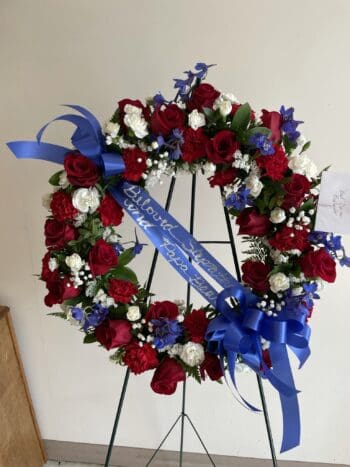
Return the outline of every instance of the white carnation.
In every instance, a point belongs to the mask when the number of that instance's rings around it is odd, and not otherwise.
[[[91,213],[95,212],[98,207],[100,203],[98,190],[94,187],[90,188],[80,188],[76,190],[73,194],[72,201],[73,205],[76,209],[82,213]]]
[[[132,115],[132,114],[141,116],[142,110],[142,108],[135,106],[131,104],[126,104],[124,107],[124,113],[128,115]]]
[[[255,198],[259,196],[262,190],[263,186],[263,184],[257,176],[253,175],[249,175],[245,180],[246,187],[250,190],[250,195],[254,197]]]
[[[206,176],[210,176],[214,175],[216,169],[216,165],[211,162],[207,161],[203,166],[203,169]]]
[[[129,306],[128,309],[126,316],[129,321],[136,321],[140,319],[141,318],[141,314],[139,306],[133,305],[134,306]]]
[[[288,277],[283,273],[281,272],[277,272],[279,273],[274,274],[269,277],[269,282],[271,290],[275,293],[286,290],[290,287],[290,281]]]
[[[223,117],[225,117],[231,113],[232,109],[232,104],[237,102],[236,98],[233,94],[229,93],[223,93],[218,97],[214,103],[213,108],[214,110],[219,109],[220,112]]]
[[[201,344],[192,342],[187,342],[183,347],[180,356],[181,360],[189,366],[193,367],[199,365],[204,361],[205,355],[203,346]]]
[[[56,259],[54,258],[50,258],[49,262],[48,263],[48,267],[51,272],[55,271],[58,267],[58,263]]]
[[[69,183],[67,176],[67,174],[65,170],[63,170],[60,175],[59,178],[59,182],[58,180],[59,186],[60,186],[64,189],[68,187]]]
[[[66,265],[73,271],[79,271],[83,265],[85,263],[84,262],[78,253],[74,253],[71,255],[66,257],[65,260]]]
[[[92,301],[95,303],[100,303],[103,307],[107,307],[114,306],[115,304],[115,302],[113,298],[108,296],[104,291],[103,289],[99,289],[96,294]]]
[[[120,127],[121,126],[117,123],[114,123],[110,121],[110,122],[107,123],[105,127],[105,133],[109,135],[113,138],[116,138],[118,134]]]
[[[289,168],[295,173],[299,174],[304,175],[310,180],[316,178],[318,171],[317,167],[313,161],[304,153],[303,154],[291,156],[288,164]]]
[[[120,239],[119,235],[118,234],[118,229],[114,226],[109,226],[105,228],[103,232],[103,239],[107,241],[107,240],[111,243],[118,243]]]
[[[277,207],[273,209],[270,214],[270,221],[275,224],[277,224],[283,222],[286,218],[286,214],[284,210],[281,208]]]
[[[124,121],[125,125],[129,127],[134,133],[136,137],[141,139],[148,135],[147,124],[146,120],[142,117],[142,115],[135,113],[127,113],[124,117]],[[141,109],[137,109],[140,110],[141,112]]]
[[[174,345],[167,349],[167,352],[170,357],[174,357],[179,355],[181,354],[183,349],[183,345],[178,343],[174,344]]]
[[[197,108],[190,113],[188,117],[189,121],[189,125],[193,130],[197,130],[199,128],[203,126],[205,126],[206,121],[205,120],[205,115],[202,113],[198,112]]]

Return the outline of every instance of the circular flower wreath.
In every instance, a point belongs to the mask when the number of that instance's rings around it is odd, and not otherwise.
[[[105,128],[105,142],[109,151],[122,155],[126,170],[122,174],[106,179],[94,162],[77,151],[65,155],[64,168],[49,179],[55,190],[45,201],[50,213],[45,224],[45,242],[48,250],[43,259],[41,278],[48,288],[45,305],[61,304],[64,312],[54,313],[78,324],[85,335],[84,343],[97,342],[108,350],[116,349],[111,359],[126,366],[135,374],[155,369],[151,385],[154,392],[171,395],[179,382],[191,375],[200,381],[207,376],[213,380],[220,380],[223,375],[218,356],[208,351],[205,338],[208,325],[219,313],[211,306],[193,309],[175,301],[151,301],[151,293],[140,285],[129,263],[143,249],[138,240],[124,243],[117,230],[123,219],[123,210],[106,189],[112,183],[116,183],[120,178],[137,184],[147,189],[167,176],[175,176],[179,172],[207,174],[211,187],[222,187],[223,201],[239,227],[239,233],[249,245],[242,267],[242,280],[260,299],[258,307],[269,316],[276,317],[283,307],[306,307],[311,318],[314,300],[323,281],[334,282],[336,277],[335,258],[343,265],[350,265],[339,236],[313,231],[320,178],[316,166],[306,153],[310,145],[298,130],[301,121],[294,120],[293,109],[282,106],[278,112],[263,110],[258,116],[247,103],[241,105],[232,94],[224,94],[203,81],[210,66],[198,62],[194,71],[186,71],[186,79],[175,79],[176,98],[169,102],[160,93],[143,103],[139,100],[123,99]],[[270,366],[269,343],[261,338],[261,349],[265,365]]]

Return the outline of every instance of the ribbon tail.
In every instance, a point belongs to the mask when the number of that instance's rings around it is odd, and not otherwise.
[[[285,384],[294,389],[295,393],[296,394],[288,396],[279,391],[280,400],[282,409],[283,423],[283,435],[281,449],[281,453],[292,449],[300,444],[300,417],[298,400],[293,378],[286,346],[278,344],[271,344],[269,351],[270,351],[274,374],[285,383]]]
[[[60,164],[63,164],[65,156],[71,149],[61,146],[48,143],[41,143],[33,141],[15,141],[11,142],[8,142],[7,145],[14,155],[19,159],[37,159]]]
[[[235,364],[237,356],[236,352],[228,351],[227,354],[227,358],[229,373],[234,387],[238,395],[238,397],[235,396],[238,401],[246,408],[254,412],[261,412],[261,410],[257,408],[248,402],[240,393],[237,386],[235,375]]]

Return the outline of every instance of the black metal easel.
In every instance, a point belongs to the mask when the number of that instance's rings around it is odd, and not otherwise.
[[[179,461],[179,467],[183,467],[184,424],[187,419],[199,440],[212,466],[216,466],[196,428],[192,421],[186,412],[186,381],[184,381],[182,391],[182,405],[181,412],[149,460],[145,467],[149,466],[179,421],[181,422]],[[110,460],[112,452],[126,392],[131,370],[127,369],[125,375],[121,393],[116,414],[106,457],[104,467],[109,467]],[[239,262],[235,245],[234,236],[228,210],[224,206],[224,213],[229,239],[228,241],[199,241],[203,244],[229,244],[231,248],[236,274],[237,280],[241,282],[241,276]],[[260,397],[262,405],[273,467],[278,467],[266,401],[261,377],[257,374],[257,379]],[[189,232],[193,235],[194,225],[194,219],[196,195],[196,174],[192,175],[191,199]],[[151,287],[158,258],[159,252],[155,250],[152,261],[146,288],[149,291]],[[171,180],[165,206],[165,210],[169,210],[175,186],[176,179],[174,176]],[[191,295],[191,285],[188,283],[187,288],[186,305],[189,306]]]

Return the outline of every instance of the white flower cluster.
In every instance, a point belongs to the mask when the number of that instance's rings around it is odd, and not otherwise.
[[[170,357],[178,356],[185,364],[191,367],[199,366],[203,362],[205,358],[205,354],[203,346],[201,344],[190,341],[183,345],[181,344],[175,344],[168,349],[167,351]]]
[[[189,126],[194,130],[196,130],[201,127],[205,126],[206,122],[205,117],[205,115],[196,109],[189,114],[188,119]]]
[[[74,287],[78,287],[83,284],[87,282],[93,278],[92,274],[90,272],[90,268],[88,264],[81,258],[79,254],[74,253],[71,255],[66,257],[65,260],[66,265],[69,267],[71,274],[71,279],[73,283]]]
[[[142,114],[142,109],[138,107],[134,106],[130,104],[126,104],[124,108],[125,115],[124,120],[125,125],[131,129],[134,133],[136,137],[142,139],[148,135],[147,123]]]
[[[297,155],[292,155],[289,159],[288,167],[295,173],[303,175],[307,177],[311,181],[317,177],[318,171],[316,164],[304,153]]]
[[[90,214],[96,211],[100,204],[100,196],[98,191],[94,186],[89,188],[80,188],[76,190],[73,194],[72,199],[72,203],[75,208],[81,213],[85,214],[90,213]]]
[[[108,307],[116,305],[115,300],[111,297],[107,295],[103,289],[99,289],[93,298],[93,303],[100,304],[104,307],[108,308]]]
[[[220,113],[223,117],[225,117],[231,113],[232,109],[232,104],[237,103],[239,103],[236,97],[231,93],[222,93],[216,100],[214,103],[213,108],[215,110],[219,109]]]

